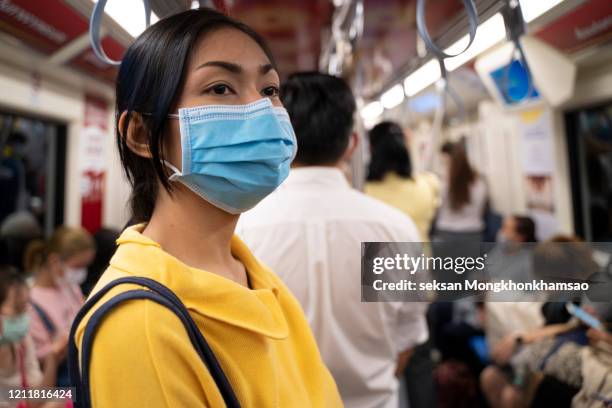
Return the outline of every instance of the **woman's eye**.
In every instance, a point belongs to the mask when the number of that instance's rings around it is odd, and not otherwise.
[[[275,86],[269,86],[271,87],[264,88],[262,92],[262,94],[266,97],[275,97],[279,95],[279,88]]]
[[[225,95],[229,93],[230,93],[231,89],[226,85],[222,84],[218,84],[211,87],[206,90],[207,93],[211,93],[215,95]]]

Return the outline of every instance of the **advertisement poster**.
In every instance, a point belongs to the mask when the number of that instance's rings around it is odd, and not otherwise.
[[[80,140],[79,163],[81,178],[80,186],[81,190],[81,225],[91,233],[95,233],[102,225],[102,219],[105,173],[105,153],[104,148],[108,125],[108,107],[106,101],[86,95],[85,104],[84,124]]]
[[[558,226],[556,217],[554,196],[555,168],[553,134],[552,124],[549,111],[540,108],[523,111],[519,116],[519,132],[521,140],[521,160],[523,169],[527,212],[533,217],[537,227],[537,238],[543,240],[549,238],[555,234]]]

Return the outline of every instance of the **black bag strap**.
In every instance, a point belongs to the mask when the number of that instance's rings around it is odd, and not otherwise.
[[[31,301],[29,302],[45,327],[51,337],[53,337],[57,331],[56,327],[49,316],[41,306],[35,302]]]
[[[148,278],[140,277],[127,277],[114,280],[93,295],[83,306],[79,311],[71,327],[68,349],[68,360],[71,385],[76,388],[76,407],[87,408],[91,407],[89,376],[89,367],[92,346],[96,331],[106,314],[126,300],[143,299],[151,300],[171,310],[182,322],[193,346],[210,373],[222,396],[227,408],[239,408],[240,405],[233,389],[209,345],[186,308],[180,300],[170,289],[158,282]],[[79,371],[79,355],[75,340],[76,330],[83,318],[88,312],[111,288],[123,284],[134,284],[146,287],[150,290],[138,289],[123,292],[112,298],[102,305],[91,315],[85,328],[81,345],[81,358]]]

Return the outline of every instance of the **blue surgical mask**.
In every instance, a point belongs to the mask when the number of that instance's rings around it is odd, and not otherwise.
[[[167,166],[174,171],[169,180],[182,183],[208,202],[232,214],[238,214],[249,210],[274,190],[287,178],[291,162],[295,156],[297,149],[296,137],[286,110],[280,107],[274,107],[270,99],[266,98],[247,105],[211,105],[179,109],[179,114],[170,116],[179,118],[182,150],[182,171],[166,162]]]
[[[25,337],[29,330],[29,323],[30,321],[28,313],[23,313],[19,315],[11,317],[2,317],[2,332],[0,335],[0,345],[11,343],[16,343],[20,341]]]

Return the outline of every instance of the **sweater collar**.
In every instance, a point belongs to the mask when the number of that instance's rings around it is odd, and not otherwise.
[[[231,249],[234,256],[245,265],[252,288],[247,288],[231,280],[208,271],[190,267],[163,250],[159,244],[141,233],[144,228],[144,223],[126,229],[117,241],[119,246],[109,265],[130,275],[147,277],[162,283],[174,292],[190,311],[220,321],[276,339],[286,338],[288,334],[288,326],[279,303],[280,294],[278,286],[270,271],[263,267],[238,237],[234,235],[231,242]]]

